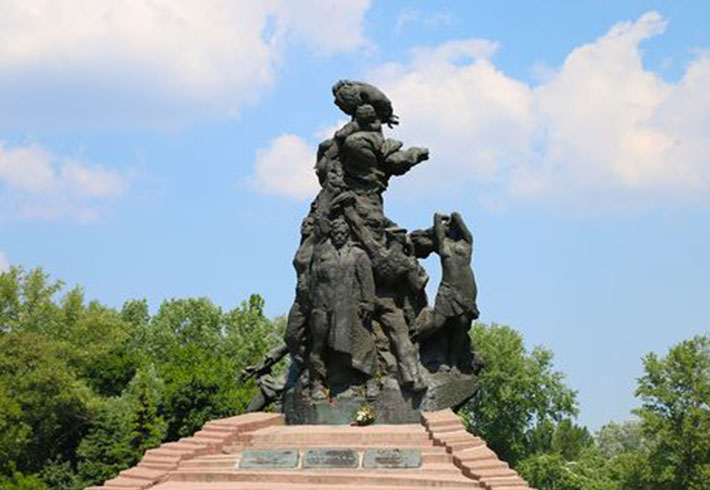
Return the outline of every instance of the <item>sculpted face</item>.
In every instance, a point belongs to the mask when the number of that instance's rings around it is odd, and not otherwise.
[[[311,216],[307,216],[302,222],[301,228],[300,233],[301,231],[301,236],[304,237],[310,236],[313,232],[314,226],[314,220]]]
[[[333,244],[336,248],[340,248],[346,243],[349,236],[350,231],[347,222],[343,219],[338,218],[331,223],[331,240]]]
[[[374,107],[369,104],[364,104],[357,107],[355,116],[358,120],[366,122],[370,122],[374,121],[377,117]]]
[[[342,84],[335,94],[335,103],[342,110],[348,114],[352,114],[359,105],[361,104],[362,100],[360,96],[360,91],[356,86],[349,84]]]

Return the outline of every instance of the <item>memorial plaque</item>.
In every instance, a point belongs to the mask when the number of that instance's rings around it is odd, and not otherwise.
[[[239,465],[239,469],[289,469],[296,468],[298,461],[298,451],[295,449],[269,449],[265,450],[244,450]]]
[[[359,464],[359,456],[357,452],[351,449],[310,449],[305,452],[303,459],[303,468],[326,468],[330,469],[347,468],[357,468]]]
[[[365,454],[363,464],[363,468],[394,469],[400,469],[419,468],[421,465],[421,451],[409,449],[383,448],[381,449],[368,449]]]

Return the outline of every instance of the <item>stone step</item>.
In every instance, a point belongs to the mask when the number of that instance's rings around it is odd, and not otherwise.
[[[499,469],[509,469],[509,465],[502,461],[495,459],[484,459],[480,460],[474,460],[467,463],[469,467],[476,470]]]
[[[452,455],[446,451],[446,447],[436,446],[397,446],[398,449],[420,451],[422,463],[447,463],[452,464],[454,460]],[[206,455],[190,460],[183,461],[180,467],[190,467],[201,463],[218,465],[224,462],[228,463],[240,459],[244,448],[240,447],[222,454]],[[362,453],[368,449],[372,449],[372,447],[347,445],[342,447]],[[295,448],[302,452],[306,449],[310,449],[312,446]],[[275,447],[269,449],[290,449],[292,448]],[[263,449],[261,447],[248,449]],[[328,445],[328,447],[333,447],[333,445]]]
[[[160,463],[148,461],[141,461],[138,465],[138,467],[143,467],[152,469],[157,470],[169,471],[177,469],[178,464],[166,463]]]
[[[485,445],[479,446],[456,452],[454,455],[454,461],[468,462],[480,460],[498,460],[497,455]]]
[[[120,472],[118,476],[134,479],[143,480],[153,484],[161,480],[166,478],[172,469],[168,470],[161,470],[138,466]]]
[[[517,475],[511,476],[503,476],[483,477],[478,480],[485,484],[487,488],[491,488],[495,490],[500,490],[501,487],[509,487],[513,488],[528,487],[527,482],[526,482],[516,474]]]
[[[379,425],[371,425],[362,427],[347,425],[302,425],[280,426],[270,426],[249,432],[254,435],[269,434],[293,434],[306,433],[310,434],[331,433],[353,433],[355,432],[365,434],[398,433],[409,433],[413,432],[420,433],[426,433],[426,430],[419,424],[400,424],[394,425],[383,424]]]
[[[431,474],[415,471],[367,471],[360,469],[351,471],[339,470],[330,470],[318,471],[310,470],[236,471],[224,472],[218,471],[202,472],[180,471],[172,473],[167,482],[261,482],[299,484],[338,485],[373,485],[408,486],[420,488],[436,488],[440,487],[471,488],[473,481],[460,474],[455,475]]]
[[[122,476],[118,476],[104,483],[103,488],[113,489],[134,490],[144,490],[153,486],[153,482],[141,479]]]
[[[203,460],[199,459],[183,462],[176,471],[181,472],[201,472],[224,471],[243,471],[238,469],[240,458],[232,458],[227,460]],[[418,468],[414,469],[381,469],[381,471],[395,472],[414,471],[433,473],[444,473],[457,475],[461,473],[460,469],[449,462],[438,462],[422,461],[422,465]],[[352,470],[345,471],[373,471],[370,469],[365,469],[360,468]],[[264,469],[260,471],[281,471],[275,470]]]
[[[405,426],[401,427],[393,426],[375,426],[371,428],[359,428],[347,427],[343,428],[327,426],[293,426],[284,431],[277,427],[270,427],[266,429],[240,435],[237,439],[238,442],[252,445],[263,443],[278,442],[282,444],[297,443],[295,444],[327,442],[332,443],[336,440],[338,445],[362,442],[366,443],[387,442],[391,445],[396,443],[403,444],[409,443],[422,444],[427,443],[430,439],[429,434],[420,426]]]
[[[178,482],[169,481],[152,488],[156,490],[311,490],[319,488],[327,490],[421,490],[422,486],[392,485],[382,485],[336,484],[328,483],[324,484],[312,483],[301,484],[293,483],[251,482],[212,482],[208,483],[200,482]],[[437,486],[437,490],[457,490],[462,487]],[[482,486],[474,483],[467,488],[485,488]],[[526,490],[519,487],[515,487],[515,490]]]

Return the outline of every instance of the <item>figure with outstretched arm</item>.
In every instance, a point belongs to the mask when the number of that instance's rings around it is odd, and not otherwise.
[[[263,410],[269,404],[279,399],[285,387],[287,374],[285,372],[281,377],[276,378],[271,375],[272,368],[288,354],[288,350],[287,345],[283,344],[270,351],[259,363],[247,367],[242,370],[240,378],[242,382],[245,382],[254,376],[259,389],[247,408],[245,412],[254,412]]]

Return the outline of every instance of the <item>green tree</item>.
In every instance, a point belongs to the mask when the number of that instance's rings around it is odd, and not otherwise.
[[[526,479],[531,486],[540,490],[626,490],[615,479],[606,459],[600,456],[595,450],[590,448],[581,453],[579,459],[575,461],[568,461],[559,454],[538,454],[521,461],[517,468],[522,477]]]
[[[641,420],[643,430],[646,435],[653,438],[654,443],[650,450],[649,461],[653,469],[653,488],[668,490],[700,490],[710,488],[710,337],[698,336],[673,346],[664,358],[652,353],[644,357],[644,375],[640,378],[636,394],[642,400],[642,407],[635,411]]]
[[[568,461],[573,461],[579,458],[585,450],[594,446],[594,440],[587,428],[576,424],[571,419],[564,419],[557,423],[552,420],[547,420],[539,424],[529,431],[527,450],[528,454],[542,453],[557,454],[561,456]]]
[[[50,281],[49,275],[38,269],[27,272],[18,267],[13,267],[8,271],[0,273],[0,331],[7,333],[16,332],[52,333],[58,330],[59,317],[58,313],[59,307],[54,303],[53,298],[63,285],[61,281]]]
[[[601,427],[596,434],[595,438],[600,454],[609,459],[614,458],[622,454],[632,452],[646,452],[650,446],[651,442],[643,432],[642,426],[640,420],[630,420],[619,423],[615,422],[611,422]]]
[[[487,326],[479,323],[472,328],[473,345],[486,364],[479,378],[479,390],[475,396],[461,411],[470,430],[484,438],[502,459],[514,465],[536,451],[533,442],[543,427],[555,426],[559,421],[577,415],[576,392],[564,385],[564,375],[552,369],[552,353],[548,350],[538,347],[529,352],[525,348],[521,334],[509,327],[496,325]]]
[[[95,408],[95,416],[91,427],[88,433],[82,440],[76,452],[78,478],[83,486],[87,486],[100,483],[117,475],[121,471],[136,463],[136,454],[130,444],[131,424],[131,414],[127,399],[123,397],[115,397],[101,400]]]
[[[158,446],[163,440],[166,434],[167,427],[165,421],[159,415],[159,410],[162,400],[163,383],[158,377],[154,366],[150,364],[138,370],[134,378],[130,383],[124,396],[127,400],[130,413],[130,431],[129,435],[131,448],[138,459],[148,449]]]
[[[47,486],[43,481],[43,480],[35,475],[26,475],[16,471],[5,477],[0,476],[0,488],[4,490],[48,490]]]
[[[147,448],[193,433],[209,419],[239,414],[247,405],[255,390],[253,381],[243,384],[237,375],[244,366],[255,363],[282,338],[284,321],[272,322],[263,315],[264,300],[255,294],[239,307],[226,312],[203,297],[164,301],[156,315],[151,316],[145,300],[128,300],[118,312],[95,301],[87,302],[80,286],[63,293],[63,282],[54,280],[40,269],[29,271],[16,267],[0,274],[0,478],[2,488],[30,488],[42,480],[52,489],[73,490],[111,478],[122,469],[134,464]]]
[[[83,439],[77,451],[77,471],[81,488],[102,482],[116,476],[120,471],[136,464],[140,459],[146,450],[160,445],[166,435],[166,424],[158,414],[162,396],[162,383],[151,364],[139,369],[133,379],[120,397],[107,398],[101,401],[89,433]]]
[[[32,429],[22,417],[22,408],[18,400],[16,400],[13,393],[7,385],[8,380],[0,377],[0,475],[4,474],[9,475],[14,471],[14,463],[21,458],[24,450],[29,444],[32,436]],[[0,345],[2,345],[2,340],[0,340]]]
[[[88,428],[91,417],[92,392],[72,371],[65,359],[63,347],[48,340],[42,334],[31,332],[21,332],[0,335],[0,379],[4,386],[5,396],[14,401],[5,415],[21,427],[30,427],[32,432],[19,438],[15,456],[18,470],[31,473],[41,470],[45,462],[51,459],[71,459],[76,448]]]
[[[253,382],[245,384],[240,381],[238,375],[242,368],[259,360],[269,348],[281,341],[283,322],[272,322],[265,317],[263,311],[263,299],[255,295],[239,307],[226,313],[205,298],[164,301],[156,315],[151,318],[147,331],[147,355],[156,366],[160,377],[165,383],[163,402],[165,420],[168,424],[168,439],[172,440],[191,434],[210,419],[232,415],[243,411],[253,396],[255,388]]]

